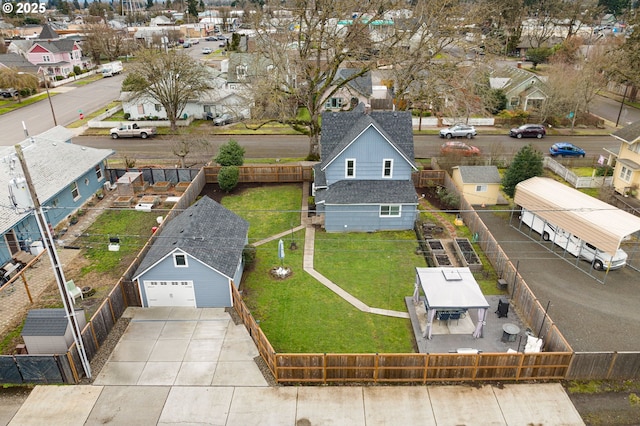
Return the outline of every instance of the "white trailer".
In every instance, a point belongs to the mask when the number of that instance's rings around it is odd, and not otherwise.
[[[534,231],[541,235],[542,240],[547,241],[551,241],[573,256],[583,259],[590,262],[595,270],[610,270],[622,268],[626,265],[627,257],[627,253],[620,249],[612,256],[600,250],[592,244],[586,242],[557,226],[543,219],[534,213],[528,210],[523,208],[520,217],[520,221]]]
[[[101,72],[104,78],[105,77],[110,77],[114,75],[119,74],[123,71],[123,66],[121,61],[114,61],[104,64],[103,64]]]

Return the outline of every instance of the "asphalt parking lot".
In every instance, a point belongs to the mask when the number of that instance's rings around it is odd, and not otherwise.
[[[497,214],[488,210],[477,210],[482,219],[513,263],[517,264],[518,270],[534,293],[544,308],[550,301],[549,314],[573,349],[578,352],[611,351],[637,351],[640,346],[640,330],[637,326],[640,322],[640,294],[637,289],[640,273],[629,267],[609,272],[603,285],[572,264],[550,252],[540,244],[509,225],[508,221],[503,214]],[[594,272],[604,279],[604,272]],[[587,262],[580,262],[584,266]]]

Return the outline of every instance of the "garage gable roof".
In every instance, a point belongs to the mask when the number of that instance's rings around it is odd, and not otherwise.
[[[514,200],[516,204],[534,213],[549,222],[554,224],[599,248],[609,254],[615,254],[623,238],[640,230],[640,218],[552,179],[539,177],[534,177],[519,183],[516,187]]]
[[[233,277],[240,261],[247,238],[249,223],[207,196],[204,196],[180,214],[165,224],[153,242],[151,247],[134,275],[134,280],[150,269],[158,262],[178,248],[229,278]]]

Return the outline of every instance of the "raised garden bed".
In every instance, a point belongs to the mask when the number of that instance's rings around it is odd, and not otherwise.
[[[114,200],[113,205],[115,207],[123,207],[127,208],[130,207],[133,201],[133,197],[129,196],[119,196]]]
[[[463,266],[468,267],[472,271],[479,271],[483,269],[483,266],[471,243],[468,239],[464,238],[454,238],[454,248],[459,259]]]
[[[433,266],[437,267],[448,266],[452,266],[452,263],[449,257],[446,253],[441,253],[443,254],[433,254],[433,257],[435,265]]]
[[[166,181],[162,181],[160,182],[156,182],[153,186],[153,190],[156,191],[163,192],[167,192],[171,187],[171,182]]]
[[[181,193],[186,191],[190,184],[190,182],[179,182],[175,185],[175,189],[176,191]]]
[[[441,241],[436,239],[432,240],[427,240],[427,244],[431,252],[440,254],[445,253],[445,250],[443,245]]]

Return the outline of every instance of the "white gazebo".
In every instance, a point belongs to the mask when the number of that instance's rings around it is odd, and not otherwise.
[[[438,310],[460,310],[477,309],[478,321],[472,334],[474,338],[482,337],[486,314],[489,304],[468,267],[443,267],[423,268],[417,267],[414,295],[414,302],[419,300],[420,287],[425,294],[427,314],[427,326],[424,337],[431,339],[434,318]]]

